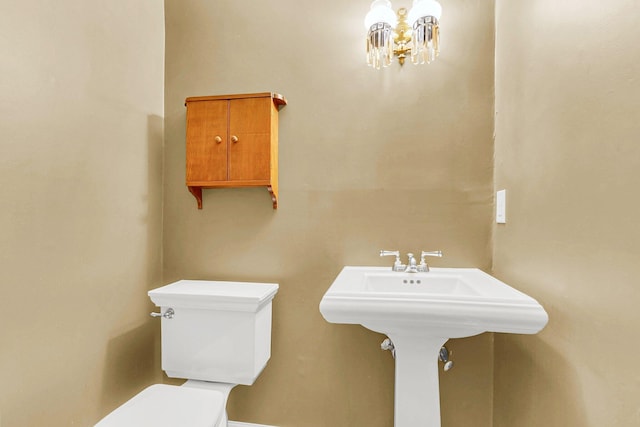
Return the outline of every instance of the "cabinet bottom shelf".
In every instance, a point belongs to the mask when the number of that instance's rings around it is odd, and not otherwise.
[[[274,211],[278,207],[277,198],[277,194],[271,185],[265,184],[245,184],[240,186],[238,185],[219,185],[195,186],[189,185],[187,186],[190,193],[196,198],[198,209],[203,209],[203,203],[202,190],[205,189],[228,188],[256,187],[266,187],[271,197],[272,202]]]

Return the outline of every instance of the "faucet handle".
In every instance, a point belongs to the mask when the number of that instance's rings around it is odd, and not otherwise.
[[[427,256],[438,257],[442,257],[443,255],[442,251],[422,251],[421,254],[421,262],[419,266],[418,265],[418,270],[422,272],[428,272],[429,268],[425,260],[426,255]]]
[[[397,251],[393,251],[381,250],[380,252],[380,256],[395,256],[396,258],[393,267],[392,266],[393,271],[403,271],[405,267],[402,263],[400,259],[400,252],[396,250]]]
[[[442,257],[443,255],[442,251],[438,251],[422,251],[421,254],[421,260],[423,263],[426,256],[438,257]]]
[[[394,256],[398,257],[400,256],[400,252],[398,250],[392,251],[385,250],[381,250],[380,252],[380,256]]]

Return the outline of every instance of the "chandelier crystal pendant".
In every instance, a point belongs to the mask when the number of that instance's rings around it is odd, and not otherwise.
[[[391,2],[387,0],[374,0],[365,18],[365,26],[368,31],[366,43],[367,53],[367,64],[377,69],[390,65],[394,56],[398,56],[398,61],[402,66],[407,56],[415,64],[431,63],[439,54],[439,22],[442,11],[441,5],[436,0],[413,0],[413,6],[409,12],[404,8],[399,9],[397,14],[393,11]]]

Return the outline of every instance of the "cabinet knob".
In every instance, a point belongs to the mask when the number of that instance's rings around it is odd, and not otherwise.
[[[222,138],[220,136],[216,136],[214,139],[217,144],[218,142],[218,144],[222,142]]]
[[[238,138],[237,136],[233,135],[231,136],[231,140],[233,143],[237,143],[239,139]]]

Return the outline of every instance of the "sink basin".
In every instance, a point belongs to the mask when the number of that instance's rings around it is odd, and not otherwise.
[[[388,335],[395,348],[395,427],[440,427],[439,389],[437,355],[442,345],[450,338],[468,337],[485,332],[532,334],[539,332],[548,322],[547,313],[536,300],[476,268],[432,268],[430,272],[422,273],[393,272],[389,267],[369,267],[345,266],[322,298],[320,310],[325,319],[330,323],[359,324],[371,330]]]
[[[541,330],[547,323],[548,317],[545,311],[536,300],[476,268],[433,268],[428,273],[412,273],[394,272],[386,267],[363,267],[347,266],[342,270],[324,296],[320,304],[320,310],[326,320],[333,323],[360,324],[374,331],[386,334],[397,332],[407,333],[413,330],[417,333],[449,338],[467,337],[486,332],[495,332],[533,334]]]
[[[364,275],[364,287],[366,291],[382,293],[413,294],[428,294],[433,297],[451,295],[461,296],[466,295],[468,296],[479,295],[478,291],[473,288],[470,284],[463,279],[461,275],[436,273],[412,273],[382,272],[378,273],[366,272]]]

